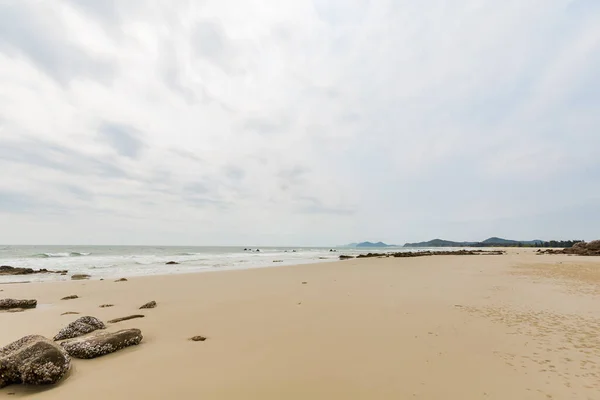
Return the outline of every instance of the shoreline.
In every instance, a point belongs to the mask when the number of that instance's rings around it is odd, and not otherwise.
[[[145,336],[141,344],[94,360],[74,360],[69,376],[54,387],[43,389],[13,385],[0,390],[0,399],[6,396],[53,400],[83,396],[91,400],[111,398],[300,399],[361,399],[384,398],[460,399],[545,399],[594,398],[599,390],[600,341],[594,333],[600,331],[600,257],[541,256],[519,249],[500,256],[446,256],[403,258],[367,258],[332,262],[234,270],[215,270],[221,274],[196,273],[128,278],[128,282],[89,280],[0,285],[0,298],[37,298],[38,308],[17,313],[0,312],[0,347],[34,332],[49,337],[81,315],[90,315],[105,321],[139,312],[146,317],[110,325],[106,331],[138,327]],[[141,305],[154,299],[158,304],[156,309],[138,310]],[[203,342],[192,342],[187,339],[199,335],[209,338]],[[68,295],[79,295],[77,300],[59,300]],[[80,315],[60,315],[68,311],[77,311]],[[115,304],[109,308],[98,307],[107,303]]]

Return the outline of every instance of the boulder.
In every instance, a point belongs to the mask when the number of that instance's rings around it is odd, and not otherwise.
[[[62,342],[61,345],[71,357],[84,359],[90,359],[109,354],[130,346],[139,344],[143,338],[141,331],[138,329],[126,329],[114,333],[104,332],[81,338],[73,339]]]
[[[156,301],[151,301],[141,306],[140,309],[151,309],[156,307],[157,305]]]
[[[167,265],[176,265],[180,263],[175,261],[174,261],[170,261],[165,263]]]
[[[71,295],[69,296],[64,297],[60,300],[68,300],[75,299],[79,298],[78,295]]]
[[[89,279],[91,276],[87,274],[75,274],[71,276],[72,281],[73,280],[82,280]]]
[[[191,338],[188,340],[195,341],[204,341],[208,338],[201,336],[195,336]]]
[[[22,300],[12,299],[0,299],[0,310],[5,310],[17,308],[26,309],[35,308],[37,305],[37,300]]]
[[[340,255],[339,258],[341,260],[345,260],[354,258],[354,256],[346,255]]]
[[[129,281],[125,278],[121,278],[115,281],[116,282],[125,282]]]
[[[22,338],[0,349],[0,388],[13,384],[21,383],[31,385],[54,384],[61,380],[70,369],[71,362],[70,358],[64,350],[48,339],[42,336],[36,335],[31,335]]]
[[[105,325],[101,321],[94,317],[88,316],[83,316],[72,322],[62,329],[59,332],[54,338],[55,341],[74,338],[80,336],[87,334],[99,329],[106,329]]]

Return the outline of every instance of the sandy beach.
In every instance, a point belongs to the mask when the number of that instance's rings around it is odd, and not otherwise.
[[[109,325],[107,331],[133,327],[143,330],[142,344],[93,360],[75,360],[67,378],[54,387],[35,388],[13,385],[0,390],[0,398],[63,399],[67,398],[106,399],[436,399],[600,399],[600,257],[575,257],[563,255],[535,255],[533,250],[513,249],[503,256],[445,256],[351,260],[332,263],[167,276],[137,277],[121,283],[112,280],[0,285],[0,298],[37,298],[38,308],[18,313],[0,312],[0,347],[34,332],[50,338],[79,315],[60,315],[72,311],[106,320],[137,313],[146,317]],[[141,305],[154,299],[158,304],[156,309],[138,310]],[[187,340],[195,334],[209,338],[202,343]],[[79,295],[77,300],[59,300],[67,295]],[[99,308],[100,304],[115,304],[109,308]]]

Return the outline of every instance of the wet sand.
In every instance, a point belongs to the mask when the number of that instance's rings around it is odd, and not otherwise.
[[[417,399],[600,399],[600,258],[557,255],[538,256],[528,249],[515,249],[502,256],[446,256],[352,260],[334,263],[157,277],[131,278],[127,282],[85,281],[0,285],[0,297],[36,298],[39,308],[18,313],[0,312],[0,347],[34,332],[51,338],[59,329],[79,316],[60,314],[73,311],[107,320],[141,312],[147,317],[109,325],[109,331],[131,327],[140,328],[145,336],[141,345],[93,360],[74,360],[71,374],[57,386],[41,389],[14,385],[0,390],[0,397],[47,399],[84,398],[88,400],[137,398],[150,399]],[[157,300],[158,308],[146,310],[137,309],[149,300]],[[202,343],[187,340],[195,334],[209,338]],[[59,300],[74,293],[79,299]],[[108,303],[114,307],[99,308]]]

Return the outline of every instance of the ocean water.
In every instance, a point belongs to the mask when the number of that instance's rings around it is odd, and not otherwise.
[[[40,274],[17,276],[0,276],[0,282],[39,281],[51,281],[70,280],[70,275],[82,273],[91,275],[93,279],[153,275],[161,275],[208,271],[267,267],[337,261],[340,254],[357,255],[361,253],[391,251],[409,251],[401,248],[369,249],[335,248],[336,252],[329,252],[330,248],[267,247],[245,251],[243,247],[184,247],[162,246],[12,246],[0,245],[0,265],[53,270],[69,270],[68,275],[52,274]],[[176,261],[179,265],[165,265],[170,261]]]

